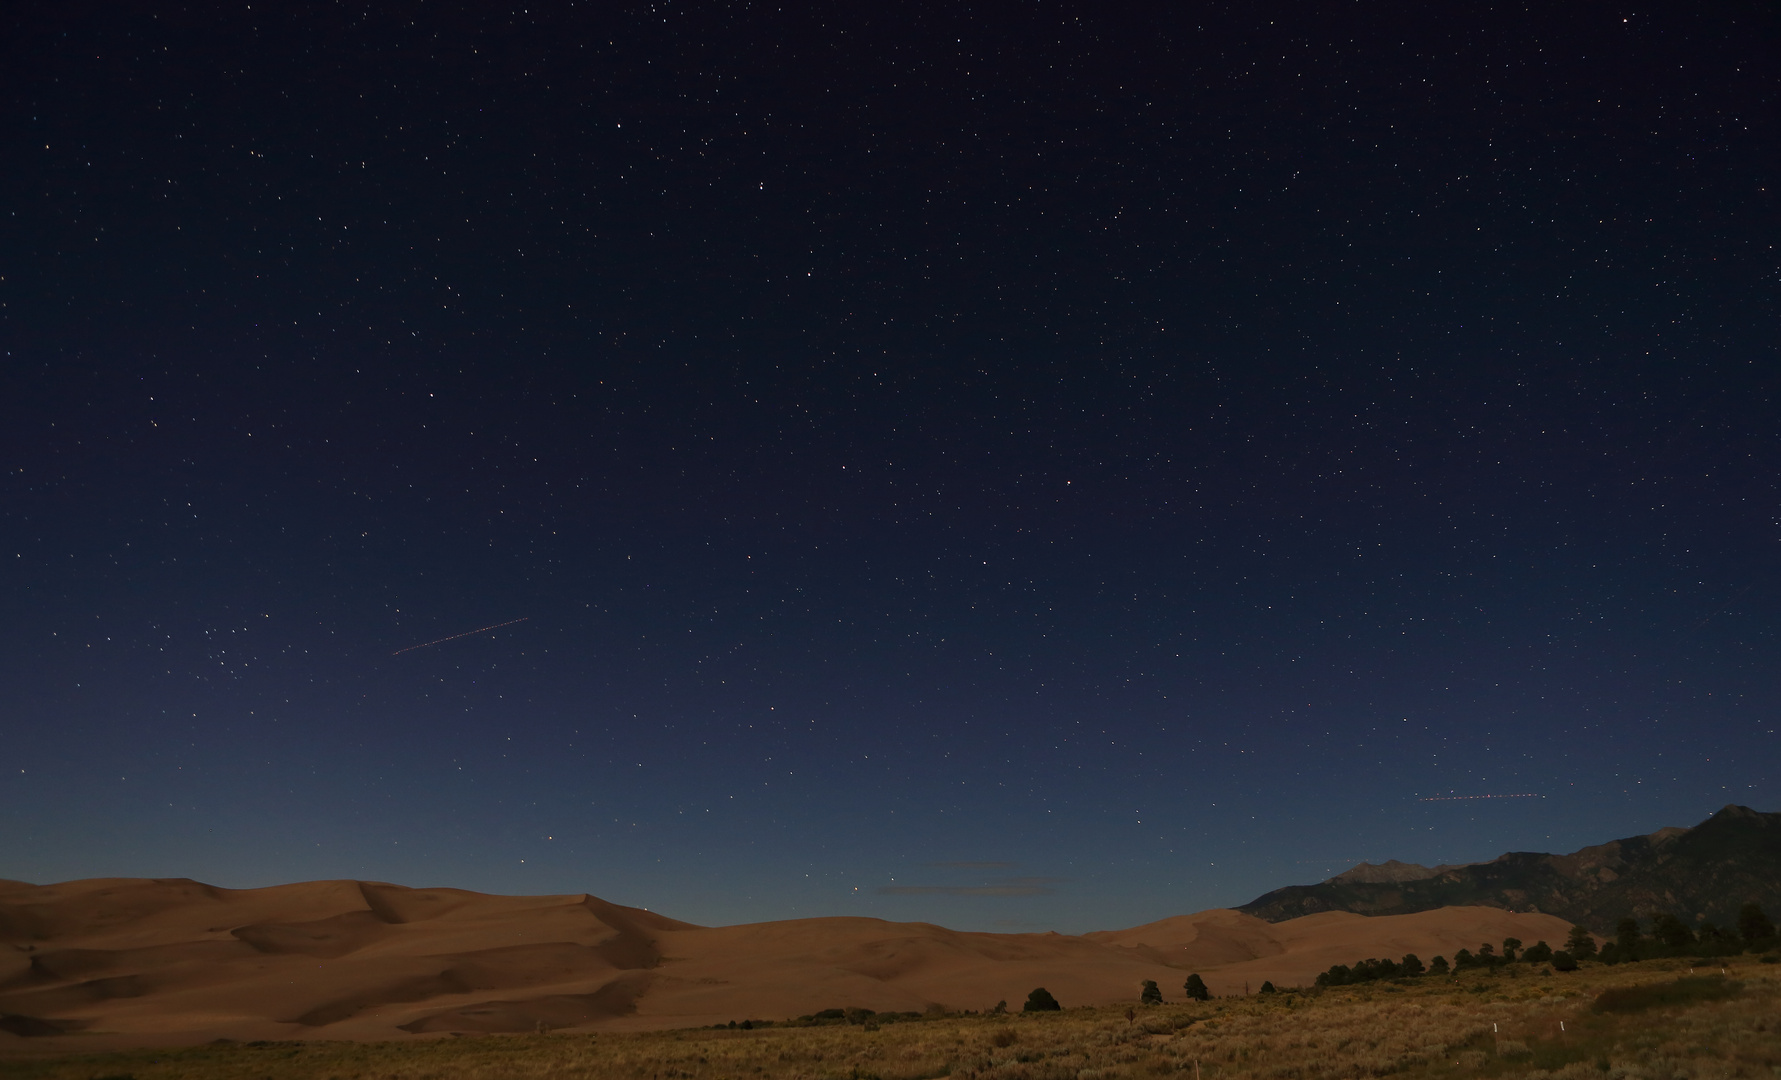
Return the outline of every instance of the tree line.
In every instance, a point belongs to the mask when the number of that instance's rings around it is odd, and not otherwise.
[[[1469,969],[1492,969],[1514,963],[1545,965],[1559,971],[1574,971],[1585,961],[1613,964],[1662,957],[1693,956],[1703,958],[1721,957],[1745,953],[1773,953],[1781,944],[1774,925],[1756,902],[1741,907],[1736,929],[1722,929],[1707,921],[1692,929],[1675,914],[1659,914],[1652,919],[1648,934],[1636,918],[1626,917],[1618,922],[1615,938],[1598,949],[1594,936],[1582,925],[1573,926],[1561,950],[1554,950],[1543,940],[1525,948],[1519,938],[1505,938],[1499,951],[1490,943],[1481,944],[1477,952],[1461,948],[1450,963],[1444,956],[1436,956],[1425,965],[1414,953],[1397,960],[1369,958],[1350,965],[1337,964],[1315,978],[1318,986],[1345,986],[1381,980],[1450,974]]]

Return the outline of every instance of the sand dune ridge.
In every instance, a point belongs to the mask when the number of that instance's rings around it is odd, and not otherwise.
[[[980,933],[854,916],[706,928],[586,895],[498,896],[448,888],[415,889],[382,882],[322,881],[234,891],[186,879],[97,879],[42,886],[0,881],[0,1053],[198,1042],[214,1039],[375,1039],[548,1028],[636,1029],[700,1025],[745,1018],[777,1019],[841,1005],[904,1012],[935,1005],[983,1010],[1043,984],[1068,1006],[1135,1000],[1141,981],[1154,978],[1174,998],[1189,971],[1201,973],[1216,993],[1240,993],[1270,979],[1284,985],[1306,983],[1331,964],[1415,952],[1426,958],[1505,938],[1560,940],[1569,926],[1555,917],[1460,907],[1378,919],[1334,911],[1274,924],[1233,910],[1215,909],[1126,929],[1081,935]]]

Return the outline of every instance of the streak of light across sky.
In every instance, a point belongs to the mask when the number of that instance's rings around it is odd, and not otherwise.
[[[449,636],[396,650],[390,655],[394,656],[419,649],[426,648],[462,638],[527,621],[531,617],[524,617]]]

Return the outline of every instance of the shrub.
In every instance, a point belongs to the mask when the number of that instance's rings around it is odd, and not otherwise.
[[[1271,994],[1278,993],[1272,981],[1265,981],[1260,988],[1259,993],[1266,994]]]
[[[1556,970],[1562,972],[1569,972],[1578,970],[1579,962],[1569,951],[1560,951],[1552,954],[1551,958],[1551,966]]]
[[[1531,964],[1538,964],[1550,962],[1553,956],[1553,950],[1544,940],[1540,940],[1523,952],[1520,958],[1525,962]]]
[[[1163,998],[1160,989],[1156,981],[1152,980],[1143,980],[1140,1003],[1147,1005],[1153,1005],[1162,1004]]]
[[[1045,988],[1040,987],[1031,992],[1022,1008],[1022,1012],[1060,1011],[1062,1006]]]

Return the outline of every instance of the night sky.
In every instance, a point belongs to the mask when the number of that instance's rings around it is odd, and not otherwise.
[[[1780,15],[1772,4],[599,4],[17,4],[0,34],[0,877],[187,876],[234,888],[336,876],[513,893],[587,892],[706,924],[853,913],[997,930],[1112,928],[1248,899],[1367,860],[1470,861],[1693,824],[1728,802],[1781,810],[1781,491]]]

